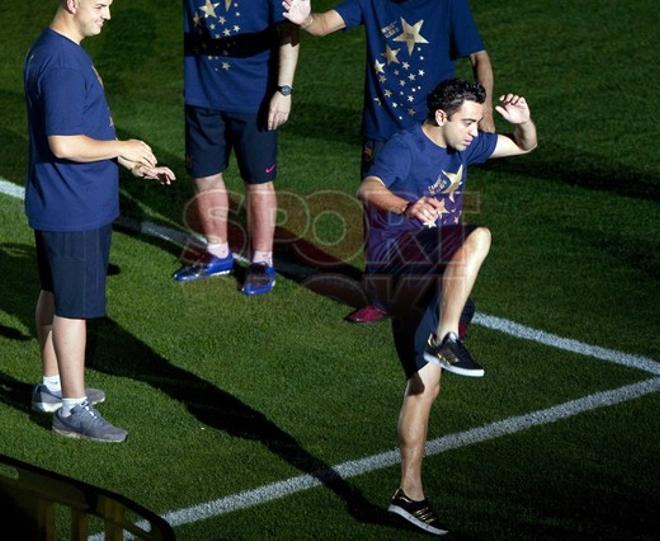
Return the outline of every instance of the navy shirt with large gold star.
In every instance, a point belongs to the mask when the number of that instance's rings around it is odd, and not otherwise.
[[[334,8],[342,18],[347,28],[364,25],[367,39],[367,57],[363,119],[363,135],[370,139],[385,141],[398,130],[423,121],[427,113],[426,97],[440,81],[454,76],[454,60],[485,49],[466,0],[346,0]]]
[[[468,166],[485,162],[494,152],[498,137],[495,133],[480,133],[464,151],[437,146],[423,131],[421,124],[417,124],[395,134],[382,148],[368,172],[368,176],[374,176],[380,179],[391,192],[413,203],[422,197],[434,197],[441,203],[441,210],[435,226],[454,225],[459,223],[463,205],[463,195],[468,175]],[[368,261],[374,263],[384,260],[389,250],[401,234],[421,229],[425,226],[421,221],[367,206],[368,231],[367,253]]]
[[[278,43],[276,25],[283,21],[281,1],[275,0],[184,0],[184,100],[187,105],[229,112],[246,113],[256,113],[273,92],[277,82]]]

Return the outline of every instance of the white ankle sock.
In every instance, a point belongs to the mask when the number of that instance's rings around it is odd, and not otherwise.
[[[228,242],[224,242],[220,243],[208,243],[205,250],[214,256],[223,259],[229,256],[229,247]]]
[[[273,266],[273,262],[272,251],[263,251],[255,250],[252,259],[252,263],[259,263],[264,264],[268,266]]]
[[[48,389],[50,391],[54,393],[61,393],[61,384],[59,374],[54,376],[43,376],[42,382]]]
[[[84,396],[80,398],[62,398],[62,416],[67,417],[71,415],[71,409],[78,405],[80,405],[88,399]]]

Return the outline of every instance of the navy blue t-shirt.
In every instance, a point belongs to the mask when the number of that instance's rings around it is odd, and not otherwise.
[[[453,77],[455,72],[453,61],[485,49],[466,0],[346,0],[334,8],[344,20],[347,28],[364,25],[367,39],[367,56],[363,116],[363,135],[370,139],[386,141],[398,130],[424,121],[427,112],[426,97],[440,81]]]
[[[281,0],[220,0],[216,3],[209,0],[184,0],[184,101],[188,105],[229,112],[246,113],[256,113],[275,89],[277,82],[278,52],[279,48],[276,25],[283,21]]]
[[[497,143],[498,134],[481,132],[463,152],[438,146],[423,133],[421,123],[395,133],[378,154],[367,175],[380,178],[388,189],[396,195],[413,202],[424,196],[437,198],[444,206],[445,211],[441,213],[436,222],[437,226],[459,224],[463,204],[463,195],[467,181],[469,165],[483,163],[492,155]],[[419,221],[369,206],[367,210],[369,229],[367,248],[368,261],[373,262],[383,261],[390,248],[399,236],[408,231],[421,229],[426,226]]]
[[[97,140],[115,140],[116,136],[110,110],[106,100],[102,84],[90,58],[80,45],[50,29],[46,29],[34,43],[26,58],[24,70],[24,84],[27,107],[29,140],[29,158],[25,202],[29,225],[35,229],[49,231],[80,231],[99,228],[113,222],[119,214],[118,167],[115,160],[104,160],[87,163],[80,163],[57,159],[48,146],[48,136],[59,135],[63,136],[84,135]]]

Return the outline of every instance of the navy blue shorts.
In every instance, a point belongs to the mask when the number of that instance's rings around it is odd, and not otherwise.
[[[432,273],[441,275],[446,266],[455,254],[462,246],[467,238],[478,226],[460,224],[436,227],[406,232],[397,239],[396,243],[389,251],[384,262],[373,263],[369,265],[370,272],[392,276],[396,276],[416,274],[421,275]]]
[[[268,131],[262,115],[224,112],[191,106],[185,106],[186,138],[186,171],[194,178],[203,178],[226,171],[231,150],[234,149],[241,177],[247,184],[259,184],[272,181],[276,178],[277,160],[277,130]]]
[[[441,293],[438,287],[431,289],[427,292],[423,310],[419,311],[411,310],[405,317],[400,315],[392,319],[392,330],[399,360],[408,380],[417,372],[428,364],[423,355],[429,336],[436,332],[439,321],[439,313]]]
[[[438,228],[428,228],[403,234],[390,252],[388,260],[384,263],[370,266],[374,283],[372,287],[378,290],[380,299],[387,299],[386,304],[392,308],[393,315],[392,328],[397,353],[405,373],[408,379],[428,363],[423,356],[429,335],[436,331],[439,320],[439,307],[442,294],[437,277],[441,275],[452,258],[464,243],[467,238],[478,226],[474,225],[451,225]],[[405,297],[404,302],[388,298],[389,295],[399,295]]]
[[[55,306],[55,315],[72,319],[88,319],[102,317],[106,314],[105,292],[107,271],[112,232],[112,224],[100,228],[86,231],[63,232],[35,231],[35,238],[40,285],[42,290],[53,293]]]

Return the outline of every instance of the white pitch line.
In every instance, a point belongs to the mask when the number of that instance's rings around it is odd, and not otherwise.
[[[529,428],[553,423],[586,412],[623,403],[657,391],[660,387],[660,378],[652,378],[641,382],[606,391],[596,393],[545,409],[491,423],[480,427],[436,438],[426,444],[426,455],[431,456],[516,433]],[[323,485],[317,477],[305,474],[186,508],[166,513],[161,516],[173,527],[196,522],[255,506]],[[338,476],[347,479],[400,464],[399,450],[392,450],[386,452],[339,464],[324,472],[319,472],[319,476],[330,478]],[[99,534],[88,538],[92,541],[100,541],[104,538]],[[147,523],[143,521],[136,523],[141,528],[147,528]]]
[[[656,376],[660,376],[660,363],[650,358],[595,346],[530,327],[505,319],[481,313],[476,313],[473,322],[477,324],[493,330],[497,330],[518,338],[529,340],[555,348],[588,356],[625,366],[639,369],[650,373]]]

